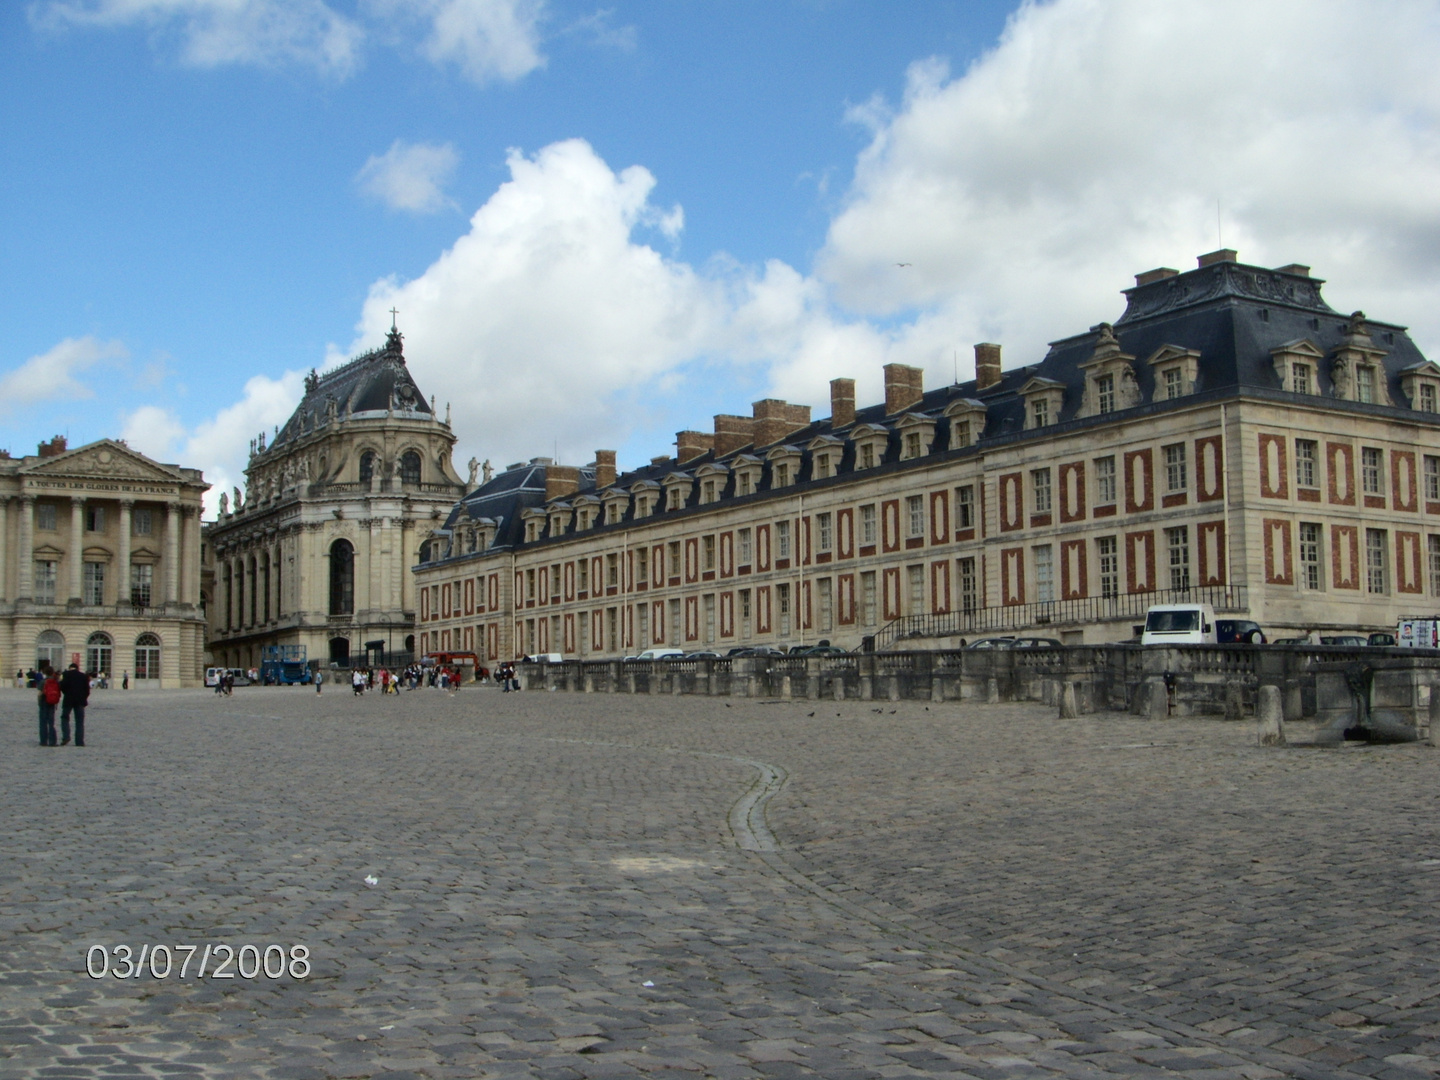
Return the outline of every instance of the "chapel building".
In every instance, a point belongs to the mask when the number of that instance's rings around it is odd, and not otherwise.
[[[0,452],[0,672],[7,674],[47,666],[58,671],[74,662],[91,675],[110,675],[114,687],[127,678],[135,688],[177,688],[202,684],[205,632],[200,569],[202,496],[209,487],[199,470],[156,462],[119,441],[104,439],[71,450],[59,435],[29,456],[15,458]]]
[[[658,645],[723,651],[744,644],[926,647],[997,632],[1041,635],[1077,644],[1127,640],[1151,603],[1204,600],[1225,616],[1254,618],[1273,636],[1386,627],[1440,607],[1440,369],[1422,356],[1401,325],[1333,311],[1305,265],[1258,268],[1225,249],[1202,256],[1188,273],[1162,268],[1138,275],[1119,319],[1057,341],[1039,362],[1002,371],[1000,345],[976,345],[976,379],[926,391],[919,368],[886,365],[884,402],[856,409],[852,379],[833,379],[830,418],[812,422],[807,406],[757,401],[751,417],[716,415],[713,432],[680,432],[675,453],[618,476],[610,453],[585,470],[532,461],[522,489],[487,513],[460,502],[426,541],[416,573],[421,650],[473,647],[491,660],[544,651],[591,658],[624,656]]]
[[[450,463],[455,439],[447,417],[442,422],[413,381],[404,359],[402,335],[393,326],[384,345],[322,375],[311,371],[300,406],[268,443],[263,433],[251,446],[245,495],[221,496],[219,519],[207,527],[206,540],[213,562],[213,595],[209,604],[209,649],[216,666],[258,668],[266,645],[304,646],[308,661],[399,663],[414,649],[414,583],[410,569],[421,540],[445,517],[466,489]]]

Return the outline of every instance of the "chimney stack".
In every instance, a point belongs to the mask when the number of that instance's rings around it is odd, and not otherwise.
[[[761,447],[777,443],[787,435],[810,424],[810,406],[793,405],[778,399],[765,399],[752,404],[753,416],[754,446]]]
[[[42,458],[54,457],[65,453],[67,448],[67,440],[65,436],[55,435],[50,442],[38,444],[38,455]]]
[[[919,403],[923,396],[923,369],[901,364],[886,364],[884,368],[886,415],[891,416],[904,411]]]
[[[714,419],[714,450],[717,458],[727,456],[753,443],[755,422],[752,418],[729,414],[715,414]]]
[[[1197,261],[1198,268],[1202,268],[1219,263],[1233,263],[1238,262],[1238,253],[1233,249],[1222,249],[1198,256]]]
[[[830,381],[831,404],[831,430],[838,430],[852,425],[855,420],[855,380],[847,378],[838,378]]]
[[[595,464],[595,482],[597,491],[611,486],[616,481],[616,450],[597,450]]]
[[[572,466],[563,466],[551,464],[546,466],[546,481],[545,498],[546,502],[576,494],[579,488],[579,468]]]
[[[984,390],[999,383],[1001,378],[1001,345],[992,343],[977,343],[974,347],[977,391]]]
[[[713,435],[693,430],[676,432],[677,464],[681,465],[702,455],[714,447],[715,439]]]

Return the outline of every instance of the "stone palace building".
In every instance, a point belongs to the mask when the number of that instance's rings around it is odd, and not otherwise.
[[[206,541],[213,563],[213,593],[208,604],[211,660],[217,667],[258,667],[264,645],[304,645],[309,661],[346,663],[413,650],[415,617],[413,563],[420,543],[466,490],[450,463],[455,438],[447,418],[441,421],[409,375],[401,335],[393,326],[385,345],[323,375],[310,374],[300,406],[268,443],[263,434],[251,445],[246,492],[221,497],[219,520],[207,527]]]
[[[723,650],[738,644],[924,645],[995,632],[1040,634],[1079,644],[1127,639],[1151,602],[1210,601],[1219,612],[1257,619],[1273,637],[1319,629],[1392,628],[1398,617],[1440,608],[1440,367],[1422,357],[1401,326],[1332,310],[1307,266],[1251,267],[1225,249],[1201,257],[1193,271],[1159,269],[1138,275],[1120,318],[1053,343],[1043,360],[1005,371],[999,345],[976,345],[976,380],[926,391],[917,368],[887,365],[884,402],[856,409],[852,379],[833,380],[830,418],[812,422],[809,408],[770,400],[755,403],[752,416],[716,415],[713,432],[679,432],[675,454],[619,475],[611,452],[585,468],[561,467],[543,458],[511,467],[456,502],[436,528],[415,533],[419,649],[476,651],[490,661],[538,651],[611,658],[659,645]]]
[[[0,669],[7,674],[45,663],[59,670],[73,661],[91,673],[107,672],[118,681],[128,674],[134,686],[173,687],[201,685],[206,628],[201,600],[201,499],[208,487],[199,470],[158,463],[115,440],[102,440],[71,450],[59,436],[39,446],[37,455],[17,459],[0,455]]]

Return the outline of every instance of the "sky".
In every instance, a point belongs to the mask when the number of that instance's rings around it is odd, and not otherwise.
[[[19,456],[56,433],[78,444],[113,436],[158,459],[203,469],[218,494],[242,483],[250,440],[289,417],[308,373],[380,344],[395,307],[416,383],[452,414],[457,460],[590,462],[597,448],[618,448],[622,470],[673,449],[674,435],[772,396],[828,413],[830,378],[855,377],[861,405],[881,399],[883,363],[920,365],[930,387],[973,376],[973,343],[1000,341],[1006,368],[1040,361],[1048,342],[1118,318],[1134,274],[1226,246],[1254,265],[1311,264],[1332,306],[1409,326],[1423,352],[1440,359],[1440,2],[1415,0],[1215,0],[1163,5],[1150,0],[750,0],[581,3],[576,0],[33,0],[0,6],[0,252],[1,447]]]

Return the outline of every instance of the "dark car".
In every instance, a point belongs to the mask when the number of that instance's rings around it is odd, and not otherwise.
[[[1056,639],[1039,637],[1020,637],[1012,640],[1006,647],[1017,649],[1032,648],[1043,648],[1062,647],[1062,642]]]
[[[1331,645],[1353,647],[1364,647],[1368,645],[1368,640],[1366,636],[1358,634],[1338,634],[1336,635],[1322,635],[1320,640],[1322,645]]]
[[[1215,623],[1217,643],[1250,643],[1265,644],[1267,639],[1259,624],[1251,620],[1229,619],[1217,619]]]
[[[1006,635],[981,638],[969,643],[965,648],[973,650],[986,649],[1010,648],[1016,639],[1012,636]]]
[[[781,657],[786,655],[782,650],[769,646],[762,645],[741,648],[731,651],[728,655],[732,657]]]
[[[1397,646],[1398,642],[1395,634],[1386,632],[1375,632],[1368,635],[1368,645],[1372,647],[1392,647]]]

